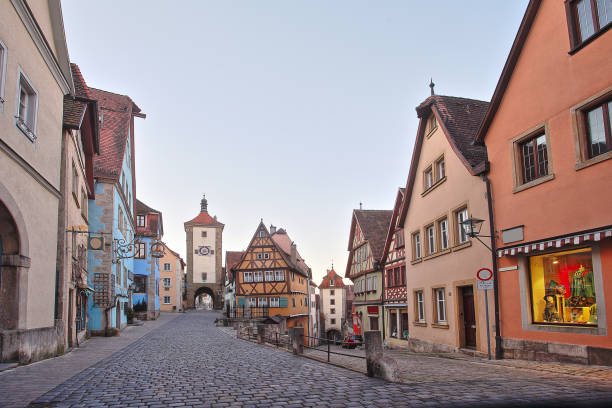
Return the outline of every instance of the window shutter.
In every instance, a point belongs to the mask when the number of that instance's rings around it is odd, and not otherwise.
[[[245,304],[245,298],[238,298],[237,300],[237,304],[239,307],[243,307]]]
[[[281,297],[279,301],[280,303],[280,307],[288,307],[288,298],[284,297]]]

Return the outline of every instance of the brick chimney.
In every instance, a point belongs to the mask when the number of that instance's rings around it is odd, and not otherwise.
[[[270,227],[270,233],[271,235],[276,233],[276,226],[275,226],[271,224]]]
[[[290,253],[291,261],[294,265],[297,264],[297,250],[296,246],[294,242],[292,242],[291,245],[291,251]]]

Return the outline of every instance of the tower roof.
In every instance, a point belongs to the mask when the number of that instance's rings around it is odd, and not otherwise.
[[[196,217],[189,221],[185,222],[185,226],[191,226],[195,225],[200,226],[224,227],[224,224],[217,221],[216,216],[214,217],[210,216],[207,209],[208,207],[208,202],[204,194],[201,203],[201,211]]]

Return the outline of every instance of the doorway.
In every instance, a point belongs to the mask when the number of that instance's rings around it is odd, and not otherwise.
[[[117,301],[116,308],[116,328],[120,330],[121,328],[121,302]]]
[[[462,309],[460,315],[462,322],[463,333],[461,346],[465,348],[476,349],[476,323],[474,301],[474,291],[473,286],[464,286],[459,288]]]

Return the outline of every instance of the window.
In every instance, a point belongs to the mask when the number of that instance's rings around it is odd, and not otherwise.
[[[295,298],[292,298],[292,306],[295,307],[296,306],[296,302]]]
[[[370,316],[370,330],[374,330],[375,331],[379,330],[379,326],[378,317],[374,317]]]
[[[435,164],[436,172],[436,182],[439,181],[445,177],[445,164],[444,157],[443,157],[439,159],[438,159]]]
[[[258,299],[258,307],[268,307],[268,299],[264,297]]]
[[[335,283],[334,279],[330,279],[330,286],[335,286]]]
[[[417,319],[418,322],[423,323],[425,322],[425,310],[424,295],[423,291],[418,291],[416,292],[415,292]]]
[[[330,299],[330,305],[335,305],[335,299]]]
[[[375,275],[372,279],[372,290],[375,291],[377,290],[377,278]]]
[[[0,42],[0,113],[4,112],[4,99],[5,81],[7,61],[7,48],[1,40]]]
[[[435,226],[431,225],[427,227],[426,226],[427,244],[427,248],[428,254],[432,254],[436,252],[435,237],[435,232],[434,227]]]
[[[291,280],[294,281],[295,279],[295,273],[293,270],[291,273]]]
[[[396,248],[400,248],[404,246],[404,241],[403,230],[400,230],[395,233]]]
[[[269,307],[280,307],[279,297],[270,297],[269,300]]]
[[[251,298],[248,298],[248,307],[252,308],[257,307],[257,298],[253,298],[255,297]]]
[[[87,219],[88,213],[88,209],[87,207],[88,203],[88,199],[86,191],[83,188],[81,191],[81,214],[83,218]]]
[[[331,318],[330,320],[330,324],[334,325],[335,323],[336,325],[336,320],[335,318]]]
[[[330,290],[330,296],[334,296],[335,294],[335,290]]]
[[[437,121],[434,113],[432,112],[430,116],[427,121],[426,128],[426,134],[428,135],[436,129],[437,125]]]
[[[169,263],[164,263],[163,266],[163,270],[166,271],[171,271],[171,264]]]
[[[275,279],[274,271],[265,271],[264,273],[265,277],[265,281],[274,281]]]
[[[243,282],[253,282],[253,273],[251,272],[244,272]]]
[[[433,183],[433,173],[432,168],[430,165],[424,172],[424,191],[425,191],[432,187]]]
[[[579,249],[529,257],[530,290],[533,322],[552,325],[570,325],[594,327],[598,325],[597,314],[597,299],[594,279],[591,248]]]
[[[202,281],[206,281],[207,279],[207,273],[201,273],[201,275]]]
[[[264,259],[269,259],[270,257],[270,253],[264,253],[263,256],[264,254]]]
[[[19,75],[17,100],[16,125],[30,140],[34,141],[36,138],[36,122],[37,116],[38,94],[24,73],[20,72]]]
[[[201,231],[201,237],[207,237],[207,231]]]
[[[171,285],[171,278],[163,278],[163,286],[166,287],[170,287]]]
[[[586,111],[587,142],[589,158],[592,158],[612,150],[612,137],[611,133],[612,115],[612,101],[608,101],[587,112]]]
[[[142,215],[137,215],[137,227],[145,227],[146,225],[146,216]]]
[[[263,256],[262,253],[257,253],[257,259],[260,260],[264,257]]]
[[[445,288],[438,288],[434,289],[435,301],[436,301],[437,323],[442,324],[446,324],[445,296]]]
[[[570,28],[570,34],[574,47],[579,45],[603,29],[608,27],[612,19],[612,1],[608,0],[578,0],[571,3],[569,9],[571,15],[568,20]]]
[[[265,232],[264,230],[260,230],[259,233],[259,237],[261,238],[265,237]]]
[[[254,274],[254,281],[257,282],[263,282],[264,280],[263,271],[255,271]]]
[[[461,223],[468,219],[468,211],[466,207],[462,209],[455,212],[456,216],[457,226],[457,240],[458,244],[462,244],[468,242],[469,238],[464,229]]]
[[[134,287],[134,293],[145,293],[146,291],[146,282],[147,276],[143,275],[134,275],[134,281],[133,279]]]
[[[275,273],[275,280],[278,281],[284,281],[284,271],[282,270],[276,270]]]
[[[73,197],[77,202],[78,204],[79,188],[79,178],[77,168],[73,160],[72,163],[72,175],[71,179],[72,183],[71,184]]]
[[[413,254],[413,259],[415,260],[420,259],[422,255],[421,252],[421,245],[420,232],[417,232],[412,234]]]
[[[171,297],[169,296],[163,296],[163,303],[166,304],[171,304]]]
[[[448,221],[445,217],[445,219],[443,219],[438,222],[440,237],[440,246],[441,250],[445,250],[449,248],[448,226]]]
[[[135,245],[135,253],[134,258],[137,259],[145,259],[146,255],[146,243],[144,242],[137,242]]]
[[[330,314],[334,315],[335,314],[336,314],[335,308],[331,308],[330,310]]]
[[[522,169],[522,184],[527,183],[541,177],[548,175],[548,158],[546,138],[545,134],[542,133],[531,138],[519,144],[520,154]]]

